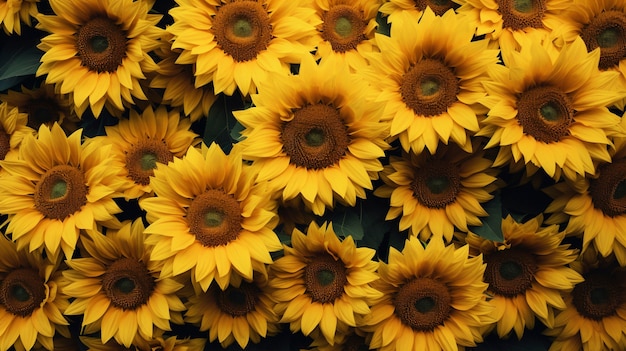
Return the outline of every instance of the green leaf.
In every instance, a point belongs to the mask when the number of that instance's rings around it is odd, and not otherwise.
[[[390,29],[391,25],[387,22],[387,16],[383,16],[382,13],[378,12],[376,18],[376,20],[378,24],[377,33],[380,33],[387,36],[390,36]]]
[[[502,205],[500,193],[496,192],[493,199],[483,204],[483,207],[488,214],[488,217],[482,219],[482,226],[470,226],[469,230],[485,239],[500,242],[504,240],[501,227],[502,221]]]
[[[237,123],[232,111],[243,109],[243,101],[239,95],[231,96],[227,96],[222,93],[211,107],[206,122],[203,137],[203,141],[207,146],[214,142],[220,146],[227,154],[232,148],[233,143],[237,141],[232,138],[232,132]]]
[[[43,53],[35,46],[40,39],[31,35],[26,35],[25,37],[17,36],[10,36],[7,38],[2,38],[3,43],[0,47],[0,91],[6,90],[19,84],[25,80],[34,76],[40,64],[40,60]]]
[[[361,212],[361,221],[364,232],[363,238],[357,242],[358,246],[363,246],[375,249],[379,249],[385,237],[386,233],[390,232],[397,223],[385,220],[386,214],[390,205],[389,204],[389,200],[377,197],[372,194],[368,194],[367,200],[360,202]]]
[[[343,238],[348,236],[352,236],[355,241],[362,239],[364,235],[363,226],[361,222],[361,218],[357,212],[356,208],[345,208],[347,209],[334,212],[331,218],[333,229],[337,235]]]

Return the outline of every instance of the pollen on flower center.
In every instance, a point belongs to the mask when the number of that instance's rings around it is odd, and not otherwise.
[[[534,280],[534,275],[537,270],[537,264],[535,258],[532,254],[520,249],[513,248],[491,253],[483,257],[487,265],[484,275],[485,282],[489,283],[489,289],[496,294],[504,296],[511,297],[524,293],[531,285]]]
[[[457,101],[457,95],[459,91],[458,79],[450,68],[445,65],[442,61],[435,59],[423,59],[412,67],[404,76],[401,84],[400,91],[403,100],[407,107],[412,109],[416,114],[428,117],[439,115],[447,110],[451,105]]]
[[[344,52],[355,49],[363,41],[367,39],[364,33],[367,24],[364,18],[364,14],[360,11],[349,5],[336,5],[331,7],[328,11],[323,14],[322,36],[324,40],[330,43],[334,51],[339,52]]]
[[[154,277],[149,272],[144,263],[132,258],[120,258],[111,264],[102,278],[102,289],[114,306],[126,310],[130,310],[135,309],[147,303],[156,285]]]
[[[0,281],[0,302],[7,311],[17,316],[24,317],[31,315],[34,310],[40,307],[46,297],[45,280],[41,278],[36,270],[27,268],[20,268],[10,272],[4,279]]]
[[[126,49],[127,39],[123,30],[111,19],[104,17],[95,17],[79,28],[76,34],[76,48],[83,65],[93,71],[100,72],[114,72],[122,64],[122,60],[126,57]]]
[[[596,271],[585,275],[585,281],[576,285],[572,292],[573,300],[573,304],[581,315],[587,318],[595,320],[600,320],[604,318],[615,314],[619,305],[625,302],[626,296],[620,285],[615,283],[615,278],[606,272]]]
[[[336,259],[329,254],[321,254],[312,258],[306,267],[304,273],[304,280],[306,289],[306,293],[310,295],[313,301],[324,303],[332,302],[343,295],[345,286],[347,282],[347,275],[345,265],[340,259]]]
[[[11,148],[10,145],[10,136],[0,125],[0,160],[4,160]]]
[[[411,185],[411,189],[415,198],[423,205],[432,208],[443,208],[450,203],[454,202],[460,190],[461,186],[460,176],[457,167],[452,164],[437,160],[433,160],[415,171],[414,179]]]
[[[232,195],[225,194],[222,190],[211,189],[196,197],[192,202],[187,212],[187,218],[190,233],[194,234],[199,242],[206,247],[213,247],[227,244],[231,241],[237,238],[241,230],[242,218],[240,204],[236,201]]]
[[[626,213],[626,158],[616,159],[612,163],[600,165],[597,171],[598,177],[590,180],[589,192],[595,208],[599,209],[607,216],[613,217],[622,215]]]
[[[403,323],[417,331],[431,331],[438,326],[444,323],[448,318],[451,312],[451,297],[448,288],[443,284],[435,280],[428,278],[416,278],[400,287],[394,299],[395,314]]]
[[[221,290],[215,287],[216,297],[219,307],[223,312],[235,317],[240,316],[244,316],[255,310],[255,307],[258,302],[259,290],[255,284],[246,282],[242,282],[239,287],[230,286],[225,290]]]
[[[213,29],[216,41],[225,53],[231,56],[235,61],[242,62],[252,60],[261,52],[267,48],[272,38],[272,28],[268,14],[264,8],[259,2],[253,1],[238,1],[228,3],[219,7],[217,12],[213,19]]]
[[[338,109],[324,104],[315,104],[306,106],[295,111],[292,120],[285,123],[282,129],[282,140],[285,153],[289,156],[293,164],[311,169],[318,169],[330,166],[339,161],[346,153],[350,140],[347,129],[342,120]]]
[[[626,14],[621,11],[610,10],[602,12],[592,19],[590,23],[583,27],[580,34],[586,45],[589,52],[599,47],[600,49],[600,57],[599,68],[605,70],[619,65],[619,62],[626,57]]]
[[[415,8],[420,11],[425,11],[426,7],[430,7],[437,16],[441,16],[447,11],[451,9],[455,9],[459,7],[459,5],[450,0],[415,0]]]
[[[525,133],[535,138],[535,139],[546,143],[557,142],[569,134],[569,128],[573,121],[574,112],[570,98],[558,88],[551,86],[538,86],[529,89],[522,93],[518,100],[517,105],[518,112],[517,118]]]
[[[496,0],[498,7],[498,12],[502,15],[503,27],[513,30],[522,30],[526,28],[543,28],[543,20],[546,10],[546,0]]]
[[[59,165],[52,168],[46,172],[36,186],[34,196],[35,208],[48,218],[62,220],[79,210],[86,203],[88,188],[85,183],[83,172],[79,168],[68,165]]]
[[[173,156],[164,140],[145,139],[133,144],[132,149],[126,152],[126,167],[128,171],[128,175],[136,184],[147,185],[150,183],[150,177],[154,175],[154,168],[156,168],[157,162],[165,164],[173,160]]]

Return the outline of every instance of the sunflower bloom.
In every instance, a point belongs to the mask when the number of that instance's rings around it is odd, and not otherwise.
[[[202,351],[205,349],[206,339],[198,338],[189,338],[179,339],[175,336],[155,336],[152,340],[139,342],[134,346],[136,350],[148,350],[171,351]],[[100,338],[84,336],[79,337],[83,345],[87,346],[87,351],[119,351],[124,349],[123,346],[113,340],[103,343]]]
[[[0,104],[0,161],[5,160],[15,159],[19,153],[18,149],[25,136],[34,134],[35,130],[27,126],[28,119],[28,115],[20,112],[18,108],[4,102]],[[2,174],[2,167],[0,164],[0,174]]]
[[[273,262],[269,252],[281,250],[281,244],[273,230],[278,222],[275,202],[270,199],[264,186],[256,185],[253,172],[241,159],[241,155],[235,152],[226,155],[216,143],[208,147],[203,145],[202,150],[191,147],[182,159],[176,159],[167,165],[158,164],[150,183],[157,196],[140,200],[139,204],[147,213],[147,218],[150,224],[146,230],[148,243],[155,246],[151,254],[151,259],[165,262],[160,277],[176,276],[190,270],[193,283],[198,284],[205,292],[214,280],[223,290],[230,284],[236,284],[241,278],[252,280],[254,271],[265,272],[265,265]]]
[[[434,154],[440,141],[445,144],[452,142],[461,146],[464,150],[471,152],[470,136],[479,130],[479,118],[483,109],[478,107],[477,102],[487,94],[481,84],[490,68],[496,65],[498,51],[488,49],[486,40],[473,40],[473,33],[468,23],[450,10],[442,16],[437,16],[427,7],[418,23],[408,12],[401,12],[398,16],[404,19],[391,27],[391,37],[378,34],[375,39],[382,53],[370,56],[373,73],[370,79],[381,90],[377,99],[386,103],[384,119],[390,121],[390,135],[399,138],[404,151],[413,150],[416,154],[421,153],[425,148]],[[376,72],[387,72],[383,77]]]
[[[147,13],[150,9],[147,1],[117,0],[49,0],[55,15],[39,15],[37,28],[51,33],[42,39],[38,48],[45,52],[41,59],[42,63],[37,70],[37,76],[46,75],[46,83],[54,85],[56,90],[63,94],[70,94],[79,117],[89,106],[97,119],[105,104],[114,110],[124,110],[124,102],[133,105],[133,97],[143,100],[147,99],[139,81],[145,79],[145,73],[156,70],[156,65],[148,52],[158,47],[161,29],[156,26],[162,16]]]
[[[406,153],[401,157],[391,156],[389,163],[380,175],[385,184],[375,190],[374,195],[390,199],[390,207],[386,219],[400,218],[399,227],[401,231],[409,229],[410,235],[418,235],[421,240],[426,241],[432,236],[443,237],[448,243],[452,240],[455,228],[464,232],[468,232],[468,225],[478,226],[482,223],[480,218],[488,215],[481,205],[493,198],[492,192],[496,190],[496,169],[491,167],[493,162],[483,157],[484,152],[467,153],[454,145],[440,146],[434,156],[427,153],[418,154]]]
[[[426,9],[428,6],[436,15],[441,16],[449,10],[456,10],[460,5],[452,1],[430,0],[417,0],[413,1],[399,0],[385,0],[379,9],[379,10],[382,15],[387,17],[387,22],[396,24],[407,20],[412,17],[413,20],[418,20]],[[399,16],[401,12],[406,12],[410,14],[410,17]]]
[[[51,263],[42,258],[39,252],[31,254],[23,250],[18,251],[15,244],[0,235],[0,350],[6,351],[12,347],[29,350],[37,343],[47,350],[54,350],[53,336],[57,333],[67,338],[70,337],[68,323],[62,314],[69,304],[68,298],[58,289],[61,278],[58,269],[58,263]]]
[[[0,23],[4,32],[8,35],[15,33],[19,35],[21,34],[22,23],[31,26],[31,17],[35,17],[38,13],[37,4],[38,0],[0,0]]]
[[[252,96],[254,107],[241,111],[235,111],[234,115],[245,128],[242,133],[244,140],[239,143],[244,159],[253,161],[253,166],[258,172],[258,181],[270,181],[269,185],[284,201],[301,200],[317,215],[323,214],[327,207],[333,208],[335,200],[354,207],[357,197],[366,198],[365,189],[373,189],[372,180],[378,178],[378,173],[383,167],[379,160],[389,146],[386,142],[387,128],[380,121],[381,105],[371,102],[373,92],[357,75],[350,73],[347,67],[337,67],[322,62],[319,66],[310,58],[302,62],[298,76],[277,76],[261,85],[258,94]]]
[[[284,255],[271,266],[269,284],[276,303],[275,310],[281,318],[280,323],[289,323],[292,332],[300,331],[305,335],[320,333],[332,346],[338,333],[356,325],[356,321],[361,319],[370,312],[371,301],[381,297],[381,293],[372,287],[372,283],[379,278],[376,273],[378,263],[372,260],[375,250],[364,247],[358,248],[350,235],[341,242],[329,223],[319,227],[313,222],[309,225],[306,235],[296,229],[291,236],[292,247],[285,246]]]
[[[19,249],[28,248],[29,252],[44,246],[49,257],[59,256],[61,249],[67,259],[71,259],[79,236],[80,229],[92,229],[98,223],[116,225],[117,221],[114,215],[121,211],[113,199],[118,196],[121,184],[119,175],[120,169],[114,166],[109,146],[104,146],[93,143],[81,143],[81,129],[67,137],[59,125],[55,123],[50,130],[45,124],[39,128],[38,136],[27,135],[20,146],[18,159],[1,161],[0,166],[8,173],[0,184],[0,213],[8,215],[8,225],[5,230],[17,244]]]
[[[508,215],[502,222],[503,242],[494,242],[469,232],[466,241],[474,253],[483,255],[483,260],[487,264],[484,279],[489,285],[488,293],[490,297],[489,302],[495,306],[492,316],[497,320],[496,327],[499,337],[506,337],[513,329],[520,340],[525,328],[533,329],[535,325],[535,316],[549,328],[553,327],[555,311],[565,309],[565,303],[562,296],[570,292],[575,285],[583,281],[582,276],[567,266],[578,257],[576,250],[570,249],[568,244],[560,244],[565,236],[565,231],[560,232],[557,225],[542,227],[542,216],[531,219],[524,223],[517,223]]]
[[[87,255],[67,262],[69,269],[62,272],[68,283],[61,288],[66,294],[75,298],[65,311],[66,315],[83,315],[82,325],[84,333],[90,334],[100,331],[103,344],[113,339],[129,348],[137,337],[147,340],[152,340],[154,327],[160,330],[170,330],[170,321],[179,324],[183,323],[181,312],[186,309],[176,293],[183,285],[169,278],[159,279],[160,262],[150,260],[150,248],[145,245],[144,227],[141,218],[132,222],[128,221],[118,230],[108,230],[105,236],[97,230],[90,230],[80,239]]]
[[[216,94],[222,92],[231,96],[237,88],[244,95],[254,93],[260,82],[267,80],[274,74],[288,74],[290,63],[297,63],[314,49],[312,42],[315,35],[315,14],[313,9],[309,7],[301,0],[288,1],[274,0],[247,0],[243,1],[225,0],[176,0],[179,6],[172,8],[169,13],[174,19],[174,24],[167,29],[173,36],[172,49],[183,49],[176,63],[181,64],[195,64],[195,86],[200,87],[212,82]]]
[[[562,175],[572,180],[578,175],[595,174],[594,162],[609,162],[610,158],[607,148],[611,143],[608,137],[624,132],[619,125],[620,118],[604,107],[624,97],[624,92],[609,89],[618,72],[598,71],[599,50],[588,53],[583,41],[579,38],[563,48],[557,56],[551,56],[549,51],[535,41],[529,40],[522,45],[520,51],[502,49],[504,65],[499,65],[490,70],[490,80],[483,82],[489,95],[482,101],[490,111],[479,134],[492,138],[485,147],[501,146],[494,165],[501,166],[511,162],[525,164],[528,170],[534,167],[541,169],[550,177],[558,180]]]
[[[443,240],[437,239],[431,240],[425,248],[417,238],[409,237],[402,252],[390,247],[388,264],[381,263],[379,270],[380,280],[373,285],[383,293],[383,297],[374,303],[366,328],[373,332],[370,348],[382,351],[401,350],[441,350],[452,351],[461,350],[482,341],[481,330],[492,322],[493,307],[487,302],[484,293],[488,285],[482,281],[485,268],[481,256],[469,257],[469,245],[457,249],[452,245],[444,246]]]

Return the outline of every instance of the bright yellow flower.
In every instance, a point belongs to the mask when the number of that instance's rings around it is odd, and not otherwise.
[[[19,111],[17,107],[12,106],[5,102],[1,102],[0,105],[0,161],[7,160],[16,159],[19,153],[18,149],[22,141],[26,135],[31,135],[35,133],[35,131],[27,126],[28,119],[28,115]],[[0,164],[0,174],[3,174],[2,167]]]
[[[50,0],[50,4],[56,15],[39,15],[37,28],[51,33],[42,39],[38,48],[45,52],[41,59],[42,63],[37,71],[37,76],[46,75],[46,83],[54,85],[56,90],[63,94],[71,94],[77,112],[80,116],[89,106],[97,118],[105,105],[116,110],[124,110],[124,103],[133,104],[133,98],[147,100],[139,81],[145,79],[145,73],[156,69],[156,65],[148,53],[157,47],[161,31],[156,25],[162,16],[148,13],[150,9],[147,1],[119,0]]]
[[[244,164],[239,153],[233,151],[227,156],[216,143],[208,147],[202,145],[202,150],[191,147],[182,159],[175,159],[167,165],[158,164],[150,184],[156,196],[140,200],[139,204],[147,213],[147,219],[150,224],[146,230],[148,243],[155,246],[151,255],[152,260],[163,261],[164,265],[161,271],[161,277],[176,276],[191,270],[193,284],[199,284],[204,292],[214,280],[223,290],[230,284],[235,284],[242,278],[252,280],[254,271],[265,272],[265,265],[273,262],[269,252],[281,250],[281,244],[273,230],[278,222],[275,202],[271,200],[264,186],[256,185],[252,170]]]
[[[4,32],[8,35],[15,33],[19,35],[21,34],[22,22],[30,27],[31,24],[31,17],[35,17],[39,13],[37,7],[37,3],[40,0],[0,0],[0,23]]]
[[[305,335],[309,335],[313,332],[321,333],[328,343],[333,345],[339,332],[344,331],[349,327],[355,327],[358,320],[369,314],[373,300],[381,297],[381,293],[372,287],[372,283],[379,278],[376,273],[378,263],[372,260],[376,250],[364,247],[358,248],[350,235],[341,242],[329,223],[319,227],[312,221],[305,235],[297,229],[292,233],[291,240],[292,247],[284,246],[284,255],[275,261],[270,270],[270,280],[269,285],[272,290],[272,296],[276,303],[275,310],[281,318],[280,323],[289,323],[292,332],[300,331]]]

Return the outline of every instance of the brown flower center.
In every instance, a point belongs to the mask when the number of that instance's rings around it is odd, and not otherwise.
[[[400,287],[395,296],[394,303],[396,316],[406,325],[417,331],[431,331],[438,326],[442,324],[450,315],[452,309],[451,304],[451,297],[448,289],[445,284],[430,278],[416,278]]]
[[[120,258],[111,264],[102,278],[102,289],[110,300],[113,306],[127,310],[133,310],[147,303],[156,285],[155,279],[150,273],[144,263],[132,258]]]
[[[458,80],[451,68],[447,67],[444,63],[436,59],[423,59],[412,67],[409,70],[404,76],[400,90],[402,98],[407,107],[413,109],[416,114],[429,117],[439,115],[447,110],[457,99],[459,88]]]
[[[517,118],[525,133],[535,138],[535,139],[546,143],[557,142],[569,134],[569,128],[573,121],[574,112],[570,98],[558,88],[551,86],[536,86],[522,93],[517,102],[517,107],[518,111]]]
[[[440,160],[431,160],[415,171],[414,179],[411,185],[411,189],[415,198],[422,204],[431,208],[443,208],[447,205],[454,202],[461,188],[461,181],[458,168],[453,164]]]
[[[173,160],[173,156],[164,140],[157,140],[148,138],[138,142],[133,145],[131,150],[126,152],[126,167],[128,171],[128,175],[136,184],[147,185],[150,183],[150,177],[154,175],[154,170],[156,167],[157,163],[167,164],[169,162]]]
[[[21,317],[25,317],[30,316],[35,309],[39,308],[46,297],[45,281],[40,276],[36,270],[27,268],[20,268],[10,272],[0,283],[0,302],[8,312]]]
[[[534,280],[534,275],[537,270],[537,266],[535,258],[531,253],[521,249],[512,248],[491,253],[485,256],[484,260],[487,265],[484,275],[485,282],[489,283],[489,289],[496,294],[508,297],[512,297],[525,292],[531,285]]]
[[[48,99],[34,99],[21,109],[25,110],[24,112],[28,114],[28,120],[27,125],[37,131],[42,124],[50,126],[55,122],[62,123],[59,105],[52,100]]]
[[[367,24],[364,18],[364,14],[352,6],[346,5],[336,5],[331,7],[328,11],[323,14],[322,36],[324,40],[328,41],[331,45],[334,51],[340,52],[344,52],[356,49],[358,44],[367,39],[364,33]]]
[[[258,302],[258,298],[260,291],[254,283],[242,282],[239,287],[229,286],[226,290],[222,290],[217,287],[215,289],[215,297],[221,311],[235,317],[244,316],[255,310],[255,307]]]
[[[495,0],[498,6],[498,10],[502,17],[503,23],[503,28],[509,28],[513,30],[522,30],[526,28],[543,28],[543,20],[546,10],[546,0]]]
[[[595,17],[582,29],[581,36],[586,44],[588,50],[591,51],[599,47],[601,52],[599,64],[599,68],[603,70],[613,67],[618,66],[620,61],[626,57],[626,14],[621,11],[610,10],[600,13]]]
[[[313,301],[323,303],[329,303],[342,296],[344,292],[344,287],[347,282],[347,274],[345,265],[340,259],[336,259],[328,253],[323,253],[319,255],[311,258],[304,271],[304,279],[306,291],[311,297]]]
[[[76,36],[76,48],[83,65],[92,71],[101,72],[114,72],[122,64],[122,60],[126,57],[126,47],[127,41],[126,34],[112,19],[104,17],[95,17],[78,29]]]
[[[62,220],[79,210],[86,204],[88,188],[85,182],[83,173],[79,168],[68,165],[57,165],[47,171],[36,185],[34,196],[35,208],[48,218]]]
[[[267,48],[272,38],[272,28],[267,10],[258,2],[254,1],[237,1],[225,4],[219,7],[217,13],[213,19],[213,28],[215,37],[218,44],[226,54],[230,55],[235,61],[242,62],[254,59],[261,52]]]
[[[241,230],[242,216],[239,202],[231,195],[226,194],[221,190],[217,190],[211,189],[196,197],[192,202],[187,212],[187,220],[189,224],[189,230],[201,244],[207,247],[213,247],[222,245],[226,245],[231,241],[237,238]]]
[[[451,9],[457,9],[460,5],[450,0],[415,0],[415,8],[420,11],[425,11],[426,7],[430,7],[436,15],[441,16],[446,12]]]
[[[4,160],[11,148],[10,145],[10,135],[6,132],[2,126],[0,126],[0,160]]]
[[[370,350],[369,345],[364,337],[361,336],[356,334],[351,334],[343,344],[341,348],[345,351],[368,351]]]
[[[606,317],[614,315],[620,305],[624,303],[626,297],[620,280],[605,271],[594,271],[584,276],[585,281],[576,285],[572,291],[573,303],[579,314],[589,319],[600,320]]]
[[[284,123],[282,131],[282,140],[285,153],[289,156],[293,164],[310,169],[316,169],[325,168],[338,162],[345,154],[350,141],[347,129],[337,108],[323,104],[313,104],[294,111],[293,120]]]
[[[626,211],[626,158],[621,158],[610,163],[599,166],[597,171],[598,177],[590,180],[589,192],[595,208],[599,208],[605,215],[612,217],[623,215]]]

